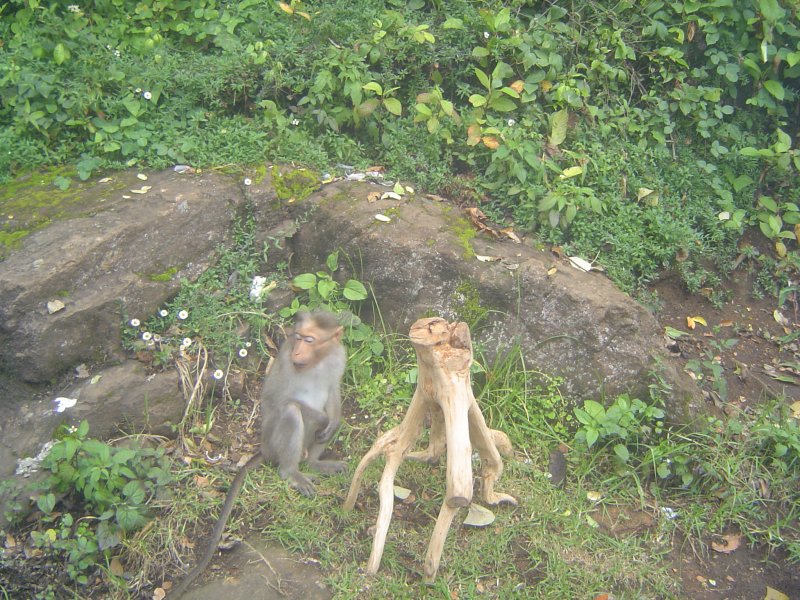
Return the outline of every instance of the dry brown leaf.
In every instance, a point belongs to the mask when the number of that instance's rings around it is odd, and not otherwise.
[[[729,327],[733,326],[733,321],[729,320],[723,320],[718,324],[722,327]]]
[[[499,140],[493,136],[485,136],[480,139],[486,147],[493,150],[498,148],[500,144]]]
[[[166,592],[164,588],[160,587],[159,587],[154,590],[152,597],[152,600],[163,600],[166,596]]]
[[[468,127],[467,134],[467,146],[475,146],[480,142],[481,138],[481,129],[477,124],[473,124]]]
[[[382,193],[378,192],[372,192],[368,194],[367,199],[368,203],[373,203],[380,199]]]
[[[195,476],[194,481],[195,481],[195,485],[200,488],[204,488],[209,486],[209,477],[205,476],[201,476],[197,475],[199,476]]]
[[[121,562],[117,557],[113,557],[109,564],[109,569],[112,574],[117,577],[122,577],[124,574],[124,568]]]
[[[514,243],[521,244],[521,240],[514,232],[511,228],[500,229],[500,233],[511,239]]]
[[[740,546],[741,540],[741,536],[736,534],[729,534],[722,536],[722,542],[712,542],[712,549],[720,553],[728,554],[733,552]]]
[[[547,271],[547,275],[550,276],[552,276],[556,274],[558,270],[557,267],[552,267]]]

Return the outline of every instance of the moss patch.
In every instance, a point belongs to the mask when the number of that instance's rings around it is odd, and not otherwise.
[[[0,187],[0,259],[4,258],[20,241],[28,235],[47,226],[54,221],[84,216],[97,208],[99,201],[95,194],[87,194],[86,190],[95,182],[79,182],[74,168],[60,167],[28,173]],[[119,182],[112,182],[101,190],[104,196],[125,186]],[[68,187],[61,189],[67,180]]]
[[[161,273],[154,274],[150,274],[146,275],[149,280],[155,282],[167,282],[172,280],[174,276],[178,271],[178,267],[171,267],[165,271]]]
[[[283,172],[276,166],[272,166],[272,181],[278,200],[286,202],[298,202],[307,198],[320,187],[320,177],[316,172],[305,169],[299,169]]]

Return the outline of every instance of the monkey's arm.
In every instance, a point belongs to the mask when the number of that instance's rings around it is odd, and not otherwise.
[[[323,443],[329,441],[337,431],[341,423],[342,410],[341,405],[341,396],[339,386],[337,381],[336,385],[331,386],[329,393],[328,400],[325,406],[325,413],[328,418],[327,426],[323,429],[317,432],[316,439],[317,443]]]

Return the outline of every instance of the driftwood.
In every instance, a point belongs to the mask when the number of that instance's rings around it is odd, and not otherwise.
[[[469,329],[465,323],[449,323],[441,318],[419,319],[410,329],[410,340],[416,351],[418,363],[418,380],[416,390],[404,419],[401,424],[380,436],[358,465],[344,506],[348,511],[354,508],[365,469],[382,454],[385,458],[385,466],[379,485],[379,510],[372,550],[366,571],[373,575],[379,568],[394,506],[394,481],[397,470],[406,458],[435,464],[447,449],[446,494],[428,548],[424,564],[424,580],[432,583],[437,573],[445,539],[458,508],[469,506],[473,494],[472,451],[473,445],[480,456],[483,501],[491,505],[506,503],[516,505],[516,500],[510,495],[494,492],[494,485],[504,469],[500,453],[511,454],[511,444],[505,433],[488,428],[472,392],[470,370],[473,356]],[[421,433],[427,416],[430,420],[429,444],[423,451],[411,452]]]

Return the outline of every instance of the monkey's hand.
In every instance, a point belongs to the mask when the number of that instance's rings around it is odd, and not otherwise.
[[[339,426],[339,422],[330,422],[324,429],[318,430],[315,437],[315,441],[318,443],[325,443],[329,441],[334,435]]]

